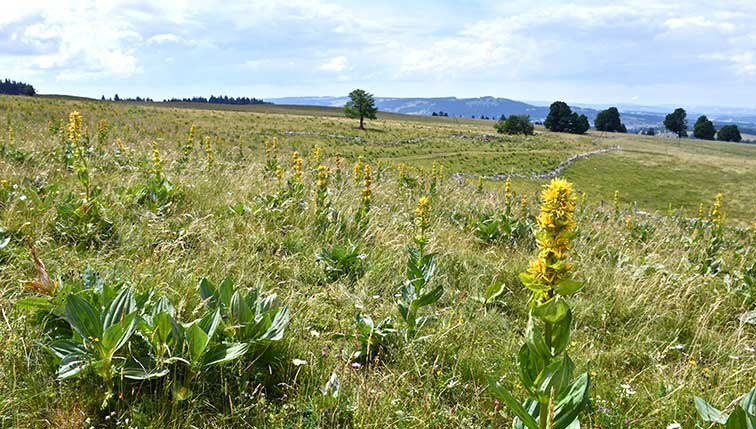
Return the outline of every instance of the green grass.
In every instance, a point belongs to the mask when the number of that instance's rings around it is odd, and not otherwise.
[[[98,101],[4,96],[0,98],[0,129],[5,148],[0,163],[0,178],[7,179],[14,195],[0,205],[0,223],[11,242],[0,251],[0,427],[509,427],[512,415],[495,405],[484,378],[492,374],[521,397],[514,356],[523,339],[528,295],[517,279],[535,252],[529,243],[482,245],[464,223],[479,213],[503,207],[502,182],[487,182],[487,193],[477,194],[474,184],[444,179],[435,195],[430,250],[440,253],[436,281],[444,283],[444,296],[431,310],[438,317],[420,340],[394,345],[378,364],[354,369],[348,357],[358,344],[340,335],[355,332],[354,316],[359,310],[379,319],[398,316],[393,298],[405,276],[406,248],[413,240],[412,216],[419,197],[426,194],[432,160],[442,161],[447,174],[529,173],[551,169],[569,155],[619,144],[623,151],[579,160],[563,174],[587,194],[588,206],[578,222],[579,236],[570,255],[576,275],[588,284],[572,301],[575,322],[570,354],[580,368],[595,372],[590,408],[580,417],[584,428],[662,428],[677,420],[685,429],[695,425],[694,393],[721,407],[756,385],[755,325],[739,323],[739,316],[756,304],[756,290],[747,285],[744,272],[755,262],[753,231],[733,228],[753,218],[755,146],[681,141],[629,136],[568,136],[539,131],[535,137],[476,140],[460,137],[493,133],[490,122],[441,120],[393,115],[368,123],[368,132],[357,131],[355,122],[318,108],[267,106],[237,109],[104,103]],[[204,373],[194,399],[174,404],[159,383],[121,384],[123,398],[100,410],[102,388],[95,378],[55,381],[56,364],[43,347],[42,330],[16,302],[34,294],[22,285],[36,276],[24,236],[32,236],[49,273],[73,281],[88,266],[110,283],[125,282],[140,290],[154,287],[169,296],[187,321],[197,315],[197,282],[203,275],[217,281],[229,274],[241,285],[265,287],[290,305],[292,318],[277,361],[267,367],[244,361]],[[282,163],[289,178],[291,150],[307,154],[318,144],[331,168],[336,152],[347,158],[343,183],[331,182],[331,203],[348,220],[360,206],[362,188],[348,176],[358,155],[383,169],[374,172],[373,207],[366,230],[319,230],[314,205],[314,165],[305,159],[305,206],[295,206],[276,219],[261,206],[257,197],[277,191],[276,180],[263,171],[264,140],[279,137]],[[78,180],[60,161],[61,140],[47,128],[73,110],[81,111],[94,142],[96,120],[106,119],[112,127],[106,143],[90,156],[93,182],[103,188],[102,200],[118,238],[100,248],[78,249],[54,237],[55,207],[67,192],[79,192]],[[693,217],[701,201],[709,207],[716,192],[722,192],[728,220],[719,273],[700,273],[700,257],[711,229],[696,231],[688,219],[664,216],[669,201]],[[135,203],[127,190],[144,183],[149,174],[152,141],[157,141],[168,178],[179,186],[179,198],[165,213],[156,214]],[[345,241],[359,242],[367,255],[362,277],[330,282],[315,257],[322,247]],[[213,169],[207,169],[201,147],[195,147],[188,169],[174,168],[181,155],[177,140],[183,139],[194,122],[199,135],[221,136]],[[420,188],[400,187],[393,165],[403,163],[420,168]],[[514,192],[530,196],[528,211],[536,212],[534,193],[543,182],[516,179]],[[506,291],[493,305],[480,302],[484,291],[496,278],[505,281]],[[321,391],[333,372],[341,378],[339,399],[330,401]],[[615,220],[610,196],[619,188],[622,202],[620,219]],[[625,216],[650,235],[642,238],[626,227]],[[251,207],[249,213],[233,214],[227,207],[241,202]],[[632,213],[632,200],[642,209],[658,212],[658,217]],[[129,150],[120,159],[115,156],[118,137]],[[34,203],[42,188],[50,204]],[[288,136],[288,131],[311,132],[309,136]],[[7,141],[7,124],[13,129],[13,143]],[[635,393],[627,396],[621,384],[629,384]],[[295,358],[307,361],[303,366],[292,365]]]

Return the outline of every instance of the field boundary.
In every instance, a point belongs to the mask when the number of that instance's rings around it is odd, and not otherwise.
[[[492,175],[487,175],[477,176],[473,174],[457,172],[453,174],[453,178],[459,180],[466,178],[474,178],[481,177],[486,180],[504,180],[508,178],[544,179],[549,179],[560,175],[563,171],[566,168],[576,161],[588,157],[621,150],[621,146],[617,145],[612,147],[576,154],[559,163],[554,169],[544,172],[527,174],[525,173],[500,173]]]

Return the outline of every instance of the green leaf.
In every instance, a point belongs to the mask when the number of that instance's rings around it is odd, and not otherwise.
[[[230,361],[238,358],[244,355],[248,349],[248,344],[240,343],[232,343],[230,344],[222,344],[214,347],[208,351],[203,360],[203,366],[210,366]]]
[[[490,303],[503,294],[506,289],[506,287],[503,281],[496,281],[491,284],[485,291],[485,303]]]
[[[740,405],[748,414],[752,416],[756,416],[756,387],[755,387],[745,395],[741,401]]]
[[[560,295],[568,296],[573,294],[580,290],[584,285],[583,283],[575,280],[569,279],[563,279],[554,286],[554,291]]]
[[[266,332],[262,335],[261,340],[277,341],[282,340],[285,329],[289,322],[289,310],[287,305],[283,305],[276,314],[270,326]]]
[[[544,292],[550,289],[549,285],[544,285],[536,282],[534,278],[529,274],[525,272],[521,272],[518,276],[525,287],[534,292]]]
[[[240,292],[236,290],[230,298],[229,313],[230,322],[236,325],[245,325],[252,322],[254,317],[254,314],[247,304],[246,300],[242,299]]]
[[[714,407],[700,397],[694,396],[694,402],[699,415],[704,422],[714,422],[722,424],[725,424],[728,416],[718,409]]]
[[[111,355],[117,351],[126,344],[136,328],[137,316],[136,312],[133,312],[125,317],[121,322],[110,326],[106,329],[103,335],[102,344],[109,354]]]
[[[58,379],[64,379],[69,378],[77,375],[90,364],[90,358],[85,354],[75,353],[67,355],[61,359],[60,365],[58,371]]]
[[[121,373],[125,378],[135,380],[145,380],[159,378],[164,376],[170,373],[170,369],[166,367],[155,367],[150,364],[145,364],[134,358],[129,360],[124,366],[121,371]]]
[[[425,306],[430,305],[438,301],[441,297],[443,293],[443,287],[444,286],[440,285],[435,288],[429,292],[421,296],[414,301],[414,305],[419,308]]]
[[[535,381],[545,366],[544,358],[533,352],[527,344],[523,344],[520,349],[518,355],[518,367],[521,380],[524,386],[532,395],[536,395],[536,388]]]
[[[230,277],[226,277],[221,283],[218,288],[218,293],[220,300],[220,302],[224,308],[228,308],[230,304],[231,298],[234,292],[234,285],[233,281]]]
[[[118,323],[130,313],[136,309],[136,305],[133,294],[133,290],[130,288],[124,288],[119,293],[110,303],[105,313],[103,324],[103,330],[105,330],[112,325]]]
[[[28,297],[17,301],[16,305],[20,308],[31,311],[46,311],[48,312],[52,310],[52,305],[48,297],[38,296]]]
[[[552,362],[544,369],[536,380],[536,384],[538,387],[539,398],[541,402],[549,400],[551,390],[553,389],[557,397],[561,397],[563,391],[569,387],[572,374],[574,370],[574,365],[565,352],[562,358]]]
[[[98,312],[87,302],[79,296],[71,294],[67,298],[65,308],[65,318],[74,330],[83,338],[100,339],[102,336],[102,326]]]
[[[57,340],[50,343],[47,347],[51,352],[61,359],[69,355],[74,354],[78,354],[83,355],[86,353],[86,349],[83,344],[74,341],[72,340],[64,339],[62,340]]]
[[[725,425],[725,429],[753,429],[751,425],[749,424],[748,417],[745,411],[742,407],[738,406],[733,411],[727,419]]]
[[[216,289],[212,283],[207,279],[203,277],[200,281],[198,287],[199,292],[200,296],[203,301],[207,301],[209,306],[212,308],[215,304]]]
[[[219,308],[213,312],[208,313],[197,323],[204,331],[207,334],[208,338],[212,338],[221,320],[220,312]]]
[[[187,339],[189,343],[189,354],[191,362],[195,364],[199,363],[201,357],[208,345],[210,338],[206,332],[199,325],[199,321],[191,325],[187,331]]]
[[[571,386],[569,392],[556,404],[555,409],[556,417],[554,421],[553,429],[566,429],[571,427],[579,414],[588,402],[588,396],[590,385],[590,374],[587,372],[579,376]]]
[[[555,296],[544,303],[537,305],[533,305],[533,314],[537,317],[545,322],[554,324],[558,322],[563,318],[564,318],[569,308],[568,304],[559,296]]]
[[[558,322],[552,325],[551,337],[550,342],[553,355],[557,355],[563,352],[569,344],[571,323],[572,316],[571,315],[571,310],[568,309],[564,317]]]
[[[499,384],[495,379],[489,377],[489,386],[491,387],[494,394],[498,399],[502,400],[509,409],[530,429],[538,429],[539,427],[537,422],[525,409],[522,405],[503,388]]]

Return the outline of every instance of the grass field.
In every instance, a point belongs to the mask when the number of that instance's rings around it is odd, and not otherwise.
[[[512,415],[493,395],[486,379],[492,376],[520,398],[526,393],[518,381],[516,356],[526,331],[528,292],[517,278],[537,252],[530,232],[543,180],[514,179],[511,215],[505,215],[504,181],[487,181],[479,193],[476,175],[547,172],[571,155],[619,145],[622,150],[579,160],[563,172],[587,202],[578,204],[576,238],[569,253],[574,272],[587,286],[571,299],[574,326],[568,350],[578,369],[592,374],[590,402],[581,415],[582,428],[663,428],[677,421],[685,429],[698,424],[692,395],[698,395],[721,408],[756,385],[756,326],[740,318],[756,304],[756,257],[753,232],[756,146],[591,133],[583,137],[538,131],[533,137],[493,136],[492,121],[382,115],[361,132],[335,109],[279,106],[231,107],[113,103],[52,97],[26,98],[0,96],[2,155],[0,162],[0,305],[0,427],[511,427]],[[59,362],[48,348],[52,333],[24,303],[41,295],[28,282],[38,278],[27,236],[59,289],[86,296],[107,285],[163,295],[173,303],[175,317],[186,322],[203,316],[205,305],[196,290],[203,276],[217,284],[230,275],[236,285],[277,294],[279,306],[286,304],[291,318],[282,339],[258,342],[240,358],[223,364],[185,369],[179,362],[162,378],[133,382],[114,369],[110,387],[97,376],[98,366],[66,380],[56,380]],[[438,265],[432,281],[444,290],[440,300],[422,310],[435,318],[415,338],[405,339],[395,300],[406,277],[407,250],[417,232],[413,221],[419,198],[429,195],[432,207],[428,237]],[[355,315],[369,315],[377,322],[390,316],[393,329],[375,360],[354,357],[362,344]],[[76,174],[85,159],[92,193],[110,227],[93,218],[76,225],[78,217],[64,210],[87,193]],[[83,113],[85,149],[71,169],[66,166],[66,134],[58,125],[74,110]],[[156,171],[153,148],[159,151],[161,172],[176,188],[150,203],[142,191]],[[518,232],[481,236],[481,217],[506,218],[526,227]],[[338,245],[356,248],[356,258],[335,270],[317,255]],[[318,207],[316,145],[331,173],[327,189],[328,211]],[[369,213],[360,215],[364,196],[361,168],[353,178],[353,166],[360,158],[373,167]],[[723,230],[710,219],[696,219],[700,203],[707,217],[716,194],[722,192]],[[117,352],[114,366],[148,346],[141,330],[130,345]],[[265,146],[277,137],[279,180]],[[301,181],[292,165],[293,150],[304,158]],[[486,301],[486,289],[502,281],[501,295]],[[185,153],[187,136],[194,123],[197,128],[192,149]],[[176,386],[182,376],[190,389],[177,395]],[[234,327],[225,320],[221,335],[231,337]],[[437,164],[436,190],[431,191],[433,161]],[[468,180],[452,180],[451,173],[468,173]],[[336,178],[337,153],[342,160],[341,178]],[[613,196],[616,190],[621,197],[615,210]]]

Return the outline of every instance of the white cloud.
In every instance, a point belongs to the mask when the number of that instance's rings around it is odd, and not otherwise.
[[[168,43],[185,43],[186,41],[184,38],[170,33],[164,34],[158,34],[151,37],[146,41],[151,44],[156,44],[158,45]]]
[[[337,56],[320,65],[320,69],[322,70],[334,72],[340,72],[344,71],[347,66],[347,58],[343,56]]]

